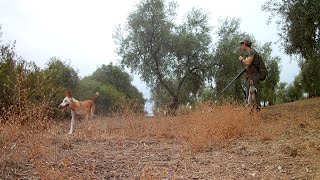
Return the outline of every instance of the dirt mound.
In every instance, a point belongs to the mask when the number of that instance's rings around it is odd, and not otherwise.
[[[121,117],[105,118],[98,118],[94,121],[88,122],[84,121],[78,122],[73,135],[66,135],[70,119],[59,123],[43,122],[21,126],[12,124],[0,125],[0,179],[65,179],[69,178],[78,179],[216,179],[320,179],[320,97],[301,101],[263,108],[260,113],[250,114],[250,110],[245,107],[230,104],[221,106],[204,104],[177,117],[160,116],[151,118],[129,115]]]

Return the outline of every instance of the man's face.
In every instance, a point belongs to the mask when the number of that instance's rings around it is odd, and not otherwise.
[[[246,51],[246,47],[244,43],[241,44],[241,49],[242,51]]]
[[[246,45],[244,43],[240,45],[242,46],[241,47],[242,51],[247,52],[251,49]]]

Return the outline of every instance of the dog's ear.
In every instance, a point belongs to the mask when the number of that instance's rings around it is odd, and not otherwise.
[[[67,90],[66,92],[66,96],[70,98],[72,98],[73,97],[72,92],[71,90]]]

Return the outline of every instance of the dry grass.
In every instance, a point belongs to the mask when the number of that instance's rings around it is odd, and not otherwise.
[[[80,126],[76,126],[76,133],[71,136],[64,135],[69,126],[69,122],[62,124],[57,124],[52,121],[34,121],[22,124],[13,122],[0,125],[0,155],[0,168],[3,172],[0,176],[9,178],[16,177],[23,177],[32,172],[36,172],[35,176],[44,177],[51,179],[62,179],[73,175],[66,173],[62,173],[61,169],[68,170],[72,163],[72,160],[61,156],[58,149],[72,149],[73,144],[87,142],[114,140],[116,144],[121,145],[128,140],[158,139],[164,141],[167,139],[172,139],[184,145],[184,152],[202,152],[207,150],[213,146],[217,146],[241,137],[256,135],[259,131],[261,121],[257,115],[250,115],[247,108],[234,105],[210,106],[207,104],[203,104],[187,114],[181,115],[175,117],[167,116],[149,118],[144,116],[135,115],[131,113],[120,117],[106,118],[100,118],[91,122],[81,121]],[[141,179],[153,179],[150,170],[146,166],[141,175]],[[53,161],[60,161],[59,165],[60,169],[50,168],[47,163]],[[24,163],[24,172],[14,173],[5,167],[13,167],[18,171]],[[56,142],[55,136],[64,136],[64,143]],[[56,143],[58,146],[51,146]]]
[[[203,104],[188,113],[177,116],[161,116],[149,118],[147,117],[131,114],[121,117],[115,117],[106,119],[102,118],[92,123],[90,122],[88,126],[83,129],[77,130],[85,132],[77,135],[79,139],[97,140],[116,139],[119,143],[124,140],[129,139],[141,139],[145,138],[166,139],[175,139],[188,145],[191,150],[196,151],[204,151],[213,146],[225,145],[228,142],[241,137],[246,137],[265,133],[264,132],[264,126],[262,126],[263,122],[259,114],[250,114],[250,109],[242,106],[229,104],[225,105],[217,105],[213,106],[208,104]],[[270,132],[270,135],[273,136],[274,132]]]
[[[301,139],[307,133],[320,132],[319,122],[317,124],[319,106],[306,107],[311,112],[302,110],[306,106],[294,104],[295,110],[290,106],[277,106],[264,109],[260,114],[250,114],[250,109],[234,104],[215,105],[203,104],[194,109],[174,117],[168,116],[147,117],[131,113],[121,116],[105,118],[101,117],[89,122],[83,120],[76,123],[75,132],[71,137],[66,134],[70,124],[69,119],[64,122],[58,123],[48,120],[37,120],[22,124],[17,121],[10,123],[0,124],[0,172],[0,177],[6,179],[38,177],[49,179],[84,178],[84,179],[99,178],[96,173],[104,170],[99,169],[101,155],[90,160],[93,155],[91,151],[98,153],[105,150],[94,148],[96,143],[111,144],[107,146],[127,147],[129,141],[140,147],[148,147],[148,143],[154,140],[161,143],[173,142],[181,145],[179,161],[183,162],[188,161],[189,154],[198,154],[210,152],[214,149],[219,151],[232,146],[237,141],[245,139],[255,139],[261,143],[266,142],[284,141],[284,145],[276,145],[278,149],[285,149],[290,156],[307,155],[313,157],[320,150],[319,141],[316,137]],[[140,170],[139,179],[160,179],[164,177],[175,177],[170,167],[161,167],[145,164]],[[73,152],[79,153],[86,162],[80,166],[76,166],[77,159],[69,155]],[[74,173],[75,167],[79,172],[86,171],[80,175]],[[80,146],[91,143],[88,149]],[[293,143],[289,146],[285,145],[287,141]],[[280,137],[286,137],[285,141]]]

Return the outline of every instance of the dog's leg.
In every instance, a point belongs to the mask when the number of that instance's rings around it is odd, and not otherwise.
[[[90,115],[90,119],[93,120],[94,114],[94,108],[91,108],[90,113],[89,111]]]
[[[257,89],[253,86],[252,85],[253,89],[251,97],[252,110],[251,111],[253,112],[258,109],[258,105],[256,101],[257,91]]]
[[[71,111],[71,114],[72,118],[71,119],[70,130],[68,134],[72,134],[73,133],[73,129],[75,121],[75,112],[73,111]]]
[[[92,112],[90,110],[88,113],[88,120],[92,121],[90,120],[94,119],[92,117]]]
[[[96,104],[93,104],[90,109],[90,115],[92,121],[94,117],[95,105]]]
[[[86,111],[85,116],[85,118],[87,121],[90,120],[90,112],[88,111]]]
[[[249,87],[248,98],[247,96],[247,101],[246,104],[247,102],[246,106],[250,106],[251,104],[251,94],[250,89]]]

